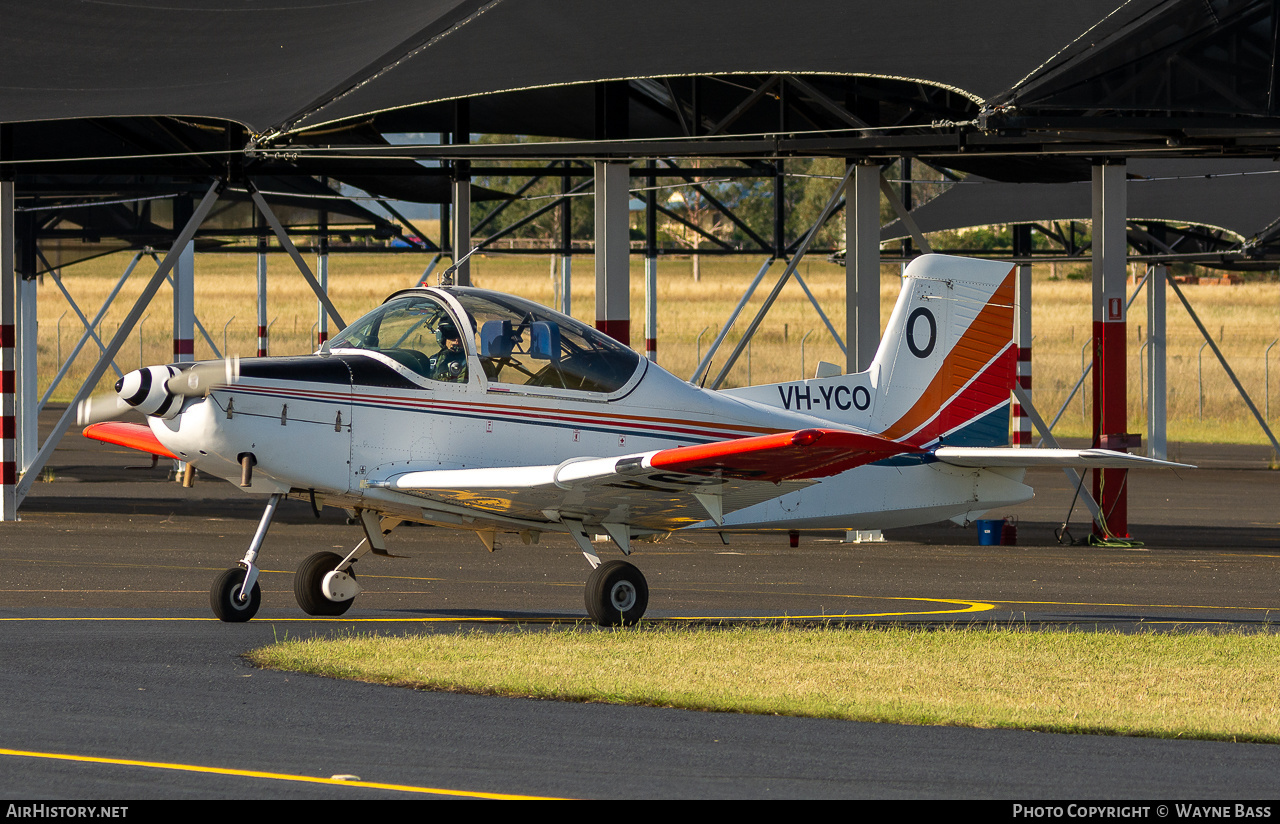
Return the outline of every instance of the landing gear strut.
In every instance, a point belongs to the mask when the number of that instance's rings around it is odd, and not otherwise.
[[[594,569],[588,579],[585,591],[586,608],[591,619],[602,626],[631,626],[639,621],[647,608],[648,596],[647,582],[640,570],[628,562],[615,560],[602,564]]]
[[[282,493],[274,493],[270,497],[249,548],[239,566],[225,571],[216,579],[210,593],[212,610],[218,619],[227,622],[244,622],[249,620],[257,613],[261,600],[261,591],[257,581],[259,573],[256,561],[263,540],[273,518],[280,500],[284,497]]]

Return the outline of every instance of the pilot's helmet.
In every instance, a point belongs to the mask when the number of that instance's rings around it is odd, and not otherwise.
[[[436,329],[436,338],[438,343],[443,347],[448,339],[452,339],[456,338],[460,340],[460,336],[455,324],[450,319],[445,319],[440,322]]]

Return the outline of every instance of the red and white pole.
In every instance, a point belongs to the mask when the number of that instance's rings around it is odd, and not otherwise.
[[[173,270],[174,300],[173,358],[175,362],[194,362],[194,343],[195,321],[194,298],[194,240],[186,244]]]
[[[17,418],[16,329],[15,324],[18,283],[15,266],[15,237],[14,226],[15,214],[14,181],[0,179],[0,521],[17,521]]]
[[[630,164],[596,161],[595,166],[595,255],[596,277],[596,328],[625,345],[630,345],[630,190]]]
[[[269,349],[267,313],[267,241],[266,237],[260,237],[258,245],[257,266],[257,357],[267,357]]]
[[[1031,340],[1032,336],[1031,299],[1031,264],[1019,264],[1017,268],[1015,298],[1015,343],[1017,347],[1016,380],[1018,386],[1030,399],[1032,386]],[[1013,444],[1018,447],[1033,446],[1032,421],[1023,406],[1015,399],[1012,406],[1013,424]]]
[[[1092,371],[1093,409],[1093,446],[1123,450],[1130,444],[1127,429],[1127,363],[1126,306],[1127,228],[1126,165],[1121,164],[1093,165],[1093,367]],[[1100,509],[1102,525],[1095,523],[1094,530],[1100,537],[1128,537],[1126,471],[1119,469],[1093,470],[1093,492]]]

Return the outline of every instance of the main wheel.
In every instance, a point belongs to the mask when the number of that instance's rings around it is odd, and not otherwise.
[[[586,608],[591,619],[601,626],[629,626],[639,622],[647,607],[648,597],[647,582],[640,570],[626,561],[610,561],[594,569],[587,581],[585,592]]]
[[[344,614],[350,607],[355,598],[334,602],[325,597],[322,587],[325,575],[336,569],[344,557],[331,552],[318,552],[305,559],[295,573],[294,590],[298,604],[307,614],[315,616],[336,616]],[[351,567],[344,571],[354,579],[356,575]]]
[[[256,580],[249,594],[247,601],[241,602],[238,596],[245,580],[246,570],[239,568],[232,568],[221,573],[215,581],[210,592],[210,599],[212,610],[218,619],[225,622],[246,622],[253,618],[261,605],[261,589]]]

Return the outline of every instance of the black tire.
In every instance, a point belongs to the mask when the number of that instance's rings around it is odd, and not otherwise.
[[[588,579],[585,590],[585,601],[588,614],[593,621],[602,626],[632,626],[642,618],[647,607],[648,593],[647,582],[640,570],[630,563],[622,561],[610,561],[596,568]]]
[[[294,587],[295,596],[299,605],[307,614],[315,616],[338,616],[344,614],[354,602],[354,598],[339,602],[330,601],[323,593],[322,586],[324,576],[338,567],[344,557],[332,552],[318,552],[305,559],[295,572]],[[354,569],[350,567],[344,572],[355,579]]]
[[[240,568],[231,568],[218,575],[210,591],[210,601],[213,612],[218,619],[225,622],[247,622],[257,613],[261,602],[261,589],[256,580],[250,592],[247,603],[241,603],[237,597],[245,579],[246,571]]]

